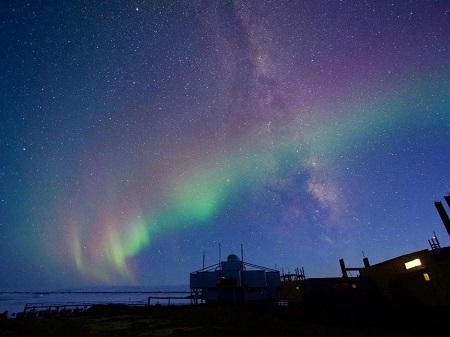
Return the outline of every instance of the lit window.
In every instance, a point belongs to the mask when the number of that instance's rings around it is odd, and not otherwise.
[[[423,274],[425,281],[430,281],[430,277],[429,277],[428,273],[425,273]]]
[[[421,264],[421,263],[420,259],[415,259],[406,263],[405,264],[406,269],[410,269],[414,267],[420,266]]]

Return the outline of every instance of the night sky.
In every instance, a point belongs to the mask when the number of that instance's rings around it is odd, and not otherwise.
[[[287,272],[303,267],[307,277],[340,276],[339,258],[344,258],[348,267],[362,267],[364,255],[372,264],[428,247],[434,231],[443,246],[449,245],[450,239],[433,204],[450,192],[450,5],[448,1],[271,1],[267,0],[170,1],[1,1],[0,15],[0,289],[15,287],[66,287],[93,285],[188,285],[190,272],[202,268],[203,252],[208,266],[233,253],[241,256],[241,244],[245,261]]]

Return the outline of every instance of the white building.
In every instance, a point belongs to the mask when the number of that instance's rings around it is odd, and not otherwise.
[[[281,287],[280,272],[276,270],[255,265],[241,261],[234,253],[227,257],[227,260],[191,273],[190,276],[190,282],[191,294],[205,302],[228,303],[270,302],[277,303],[277,290]]]

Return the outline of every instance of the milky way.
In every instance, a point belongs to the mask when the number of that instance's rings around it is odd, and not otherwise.
[[[443,245],[450,242],[433,204],[450,191],[450,7],[446,1],[311,1],[235,1],[120,1],[113,4],[98,1],[13,3],[1,5],[0,134],[0,267],[3,287],[49,285],[54,286],[112,284],[169,285],[188,284],[190,272],[201,268],[203,252],[211,265],[230,253],[239,253],[242,244],[247,261],[284,271],[303,266],[308,277],[338,276],[340,257],[349,265],[360,266],[365,255],[373,264],[415,250],[428,248],[427,240],[435,232]]]

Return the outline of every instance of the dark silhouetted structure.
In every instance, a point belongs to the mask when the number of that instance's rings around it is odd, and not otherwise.
[[[445,210],[443,205],[441,201],[436,201],[438,202],[434,202],[436,208],[444,225],[446,229],[448,234],[450,235],[450,219],[446,211]],[[446,195],[445,199],[450,206],[450,197],[447,197]]]
[[[277,294],[277,290],[281,286],[280,271],[259,266],[242,261],[234,254],[227,256],[227,260],[191,273],[190,276],[190,285],[192,297],[206,303],[230,303],[234,304],[267,302],[276,305],[278,299]]]
[[[279,301],[292,310],[300,317],[339,320],[349,318],[373,317],[378,318],[402,315],[407,317],[413,313],[421,312],[421,314],[442,312],[446,313],[450,311],[450,247],[442,247],[434,232],[432,239],[428,240],[431,250],[425,249],[400,256],[375,264],[370,264],[368,258],[363,257],[363,267],[347,267],[343,259],[339,260],[342,277],[322,278],[305,278],[303,273],[303,278],[285,278],[278,293]],[[436,207],[447,230],[450,235],[450,220],[441,202],[435,202]],[[355,277],[351,275],[352,270],[360,274]],[[445,201],[450,205],[450,196],[446,196]]]

